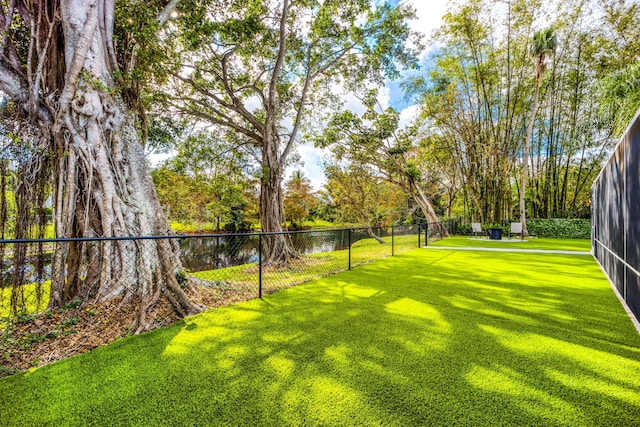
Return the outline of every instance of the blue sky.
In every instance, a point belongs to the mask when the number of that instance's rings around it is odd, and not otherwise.
[[[400,86],[402,82],[401,80],[397,80],[393,81],[387,81],[386,86],[389,90],[389,105],[398,111],[401,111],[410,106],[413,103],[409,100],[405,99],[405,94],[403,90]]]

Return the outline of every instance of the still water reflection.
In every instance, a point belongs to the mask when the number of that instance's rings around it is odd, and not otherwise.
[[[182,264],[187,270],[194,272],[241,265],[258,261],[258,253],[259,235],[233,235],[229,236],[221,235],[213,237],[191,237],[183,239],[180,243]],[[293,245],[299,253],[307,254],[340,250],[349,248],[349,230],[323,230],[300,233],[294,233],[289,235]],[[352,243],[368,236],[365,232],[353,231],[351,237]]]

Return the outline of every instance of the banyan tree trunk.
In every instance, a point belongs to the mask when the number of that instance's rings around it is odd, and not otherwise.
[[[416,202],[423,212],[428,222],[434,224],[433,226],[437,229],[439,234],[443,237],[448,237],[449,233],[440,221],[429,199],[424,192],[420,186],[413,184]]]
[[[278,154],[279,145],[273,141],[269,141],[265,138],[263,153],[263,171],[261,179],[260,210],[260,216],[262,231],[270,234],[264,235],[265,265],[284,266],[291,260],[297,257],[289,236],[283,233],[284,209],[283,196],[281,188],[282,176],[279,153]]]
[[[51,94],[46,100],[38,97],[38,90],[27,100],[17,91],[5,91],[37,117],[42,137],[52,142],[54,158],[54,223],[57,237],[120,237],[169,234],[170,230],[156,195],[138,134],[134,126],[134,115],[118,93],[114,80],[113,29],[114,2],[95,0],[48,0],[38,4],[42,11],[56,11],[50,15],[60,20],[62,32],[52,38],[57,26],[53,24],[50,31],[37,33],[34,37],[49,37],[37,46],[50,46],[49,51],[41,50],[38,58],[50,75],[58,69],[60,86],[44,88]],[[86,301],[105,301],[115,299],[124,303],[131,302],[138,312],[131,330],[137,333],[148,328],[147,310],[163,298],[168,300],[178,315],[184,316],[201,311],[202,307],[191,301],[178,280],[182,268],[179,258],[179,249],[176,240],[158,239],[77,241],[57,243],[52,263],[52,278],[49,307],[54,310],[77,296]],[[49,104],[52,114],[37,114],[38,104]]]
[[[56,133],[57,155],[57,171],[54,220],[57,237],[115,237],[167,235],[170,231],[155,192],[140,144],[125,105],[108,94],[89,89],[75,96],[76,105],[60,117],[74,130],[63,127]],[[146,311],[162,297],[168,299],[177,313],[182,316],[198,312],[201,308],[189,300],[177,280],[181,267],[177,240],[157,239],[125,240],[79,241],[57,244],[53,259],[52,282],[49,308],[56,308],[77,297],[102,301],[117,298],[139,304],[134,331],[141,331],[147,328]],[[82,107],[92,105],[90,109]]]

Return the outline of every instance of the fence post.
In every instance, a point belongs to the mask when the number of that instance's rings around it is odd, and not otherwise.
[[[348,270],[351,270],[351,229],[348,229]]]
[[[419,222],[418,224],[418,248],[422,247],[421,246],[421,226]]]
[[[262,234],[259,234],[258,256],[259,268],[259,298],[262,298],[262,239]]]
[[[394,233],[395,227],[393,224],[391,227],[392,247],[392,256],[394,256],[395,255],[394,250]]]
[[[428,238],[429,222],[425,223],[425,246],[428,246]]]

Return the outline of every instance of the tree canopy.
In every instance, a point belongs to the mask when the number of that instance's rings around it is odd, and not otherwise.
[[[439,150],[438,161],[450,166],[448,183],[456,182],[462,195],[451,211],[484,222],[495,223],[519,217],[517,199],[525,198],[528,217],[560,217],[589,215],[589,187],[619,132],[616,121],[628,123],[638,105],[612,111],[633,98],[610,96],[618,90],[633,92],[632,86],[620,85],[616,76],[628,75],[627,63],[623,64],[617,60],[633,57],[628,48],[638,41],[637,31],[627,31],[624,36],[617,36],[621,28],[629,28],[619,12],[636,13],[637,8],[624,1],[603,2],[605,14],[598,13],[593,2],[566,2],[553,6],[530,0],[519,0],[502,3],[486,0],[472,0],[457,3],[444,18],[444,23],[432,38],[442,46],[432,54],[432,64],[422,73],[412,78],[406,85],[421,107],[420,132],[430,151]],[[525,156],[526,141],[530,141],[530,154]],[[524,174],[527,181],[523,184],[516,178]],[[536,62],[532,68],[532,55]]]
[[[261,152],[260,197],[260,218],[263,231],[280,232],[284,221],[282,185],[284,171],[288,164],[304,123],[309,120],[310,111],[321,107],[336,98],[332,90],[337,84],[354,90],[367,82],[382,82],[386,76],[398,76],[400,67],[410,67],[416,64],[415,49],[406,43],[411,39],[416,48],[420,46],[417,36],[409,30],[406,21],[414,17],[412,8],[403,3],[356,1],[261,1],[228,0],[224,1],[186,1],[181,4],[181,18],[177,22],[176,34],[180,41],[177,64],[172,70],[172,91],[165,94],[166,103],[177,113],[200,120],[240,136],[245,144],[253,146]],[[268,238],[267,257],[275,262],[285,261],[294,254],[286,241],[276,236]]]

